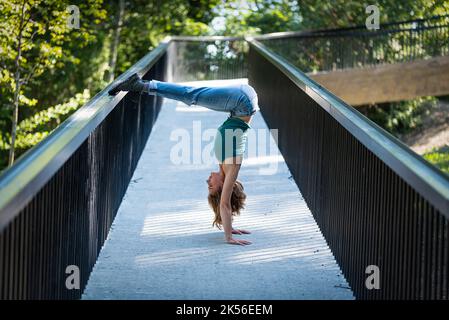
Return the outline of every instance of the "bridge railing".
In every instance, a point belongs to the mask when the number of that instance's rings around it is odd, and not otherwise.
[[[266,46],[284,57],[291,63],[305,72],[328,71],[340,69],[353,68],[383,64],[397,63],[448,55],[449,51],[449,15],[422,19],[417,19],[380,25],[378,30],[368,30],[365,25],[349,28],[294,32],[286,32],[263,35],[255,38]]]
[[[0,299],[72,299],[80,297],[123,197],[161,106],[161,99],[153,96],[122,92],[114,97],[108,96],[109,85],[62,124],[48,137],[21,157],[14,165],[3,173],[0,179]],[[111,84],[136,72],[147,78],[165,79],[169,41],[165,41],[143,58]],[[79,290],[76,279],[80,275]]]
[[[80,297],[101,248],[104,242],[157,116],[161,105],[161,99],[153,96],[122,92],[113,98],[106,93],[114,83],[136,72],[146,79],[156,79],[164,81],[178,81],[243,78],[247,76],[246,57],[248,47],[243,38],[215,37],[192,38],[188,37],[169,37],[156,48],[118,78],[62,124],[44,140],[26,153],[10,168],[1,174],[0,182],[0,299],[75,299]],[[76,266],[80,272],[80,289],[69,290],[65,284]]]
[[[286,61],[255,40],[248,39],[250,44],[249,59],[249,80],[258,92],[263,114],[270,128],[279,128],[279,146],[291,171],[353,290],[359,298],[448,298],[449,234],[449,184],[447,178],[400,142],[310,79]],[[56,299],[79,298],[115,215],[160,108],[160,100],[152,96],[121,93],[114,97],[107,96],[108,86],[0,177],[0,299]],[[183,78],[187,71],[200,70],[200,65],[192,69],[178,68],[176,44],[191,41],[185,38],[163,43],[116,80],[122,79],[135,72],[150,78],[173,81],[188,80]],[[366,269],[370,265],[379,266],[381,290],[369,290],[365,287]],[[67,272],[73,265],[81,271],[80,291],[66,288]],[[232,72],[221,72],[229,77],[245,73],[246,64],[234,58]],[[222,71],[229,65],[222,64]]]
[[[156,79],[164,81],[177,81],[243,78],[247,76],[246,55],[248,47],[243,38],[217,37],[167,37],[162,43],[128,70],[57,128],[52,134],[26,153],[10,168],[0,175],[0,299],[75,299],[80,297],[116,214],[157,116],[161,105],[161,99],[154,96],[122,92],[113,98],[106,92],[115,83],[135,72],[147,79]],[[80,272],[80,290],[69,290],[65,282],[76,267]]]
[[[240,37],[207,36],[199,37],[176,36],[172,38],[172,48],[171,54],[176,62],[172,66],[172,81],[179,82],[188,81],[217,80],[247,78],[247,59],[248,45],[244,38]]]
[[[357,298],[366,299],[449,299],[449,179],[435,167],[428,163],[391,135],[315,82],[287,61],[254,39],[247,39],[250,43],[249,60],[249,82],[258,92],[261,111],[269,127],[278,129],[278,145],[292,174],[343,272]],[[366,285],[367,279],[375,270],[381,285],[377,290]]]

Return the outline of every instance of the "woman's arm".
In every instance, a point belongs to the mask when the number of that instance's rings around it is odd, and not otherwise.
[[[220,213],[222,221],[222,225],[225,233],[225,238],[228,243],[233,244],[246,245],[251,243],[245,240],[241,240],[233,239],[232,236],[233,231],[232,224],[232,215],[231,198],[234,184],[237,178],[240,167],[240,164],[223,164],[223,168],[225,172],[225,180],[223,186],[220,202]]]

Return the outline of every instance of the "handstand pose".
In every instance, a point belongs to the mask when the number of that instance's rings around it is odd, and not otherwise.
[[[113,95],[121,91],[130,91],[151,94],[180,101],[188,105],[199,105],[216,111],[227,112],[231,114],[218,129],[214,145],[214,151],[219,163],[219,171],[211,173],[207,181],[209,193],[208,201],[215,214],[214,225],[220,229],[223,225],[226,240],[228,244],[248,245],[252,242],[233,238],[231,234],[250,234],[245,230],[239,230],[232,227],[233,216],[240,214],[240,210],[244,207],[246,197],[243,186],[237,179],[243,157],[250,122],[252,117],[259,108],[257,95],[254,89],[248,85],[236,85],[216,87],[193,87],[154,80],[148,81],[142,80],[135,74],[125,80],[120,82],[108,92]]]

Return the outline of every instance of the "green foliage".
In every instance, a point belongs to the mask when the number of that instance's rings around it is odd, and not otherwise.
[[[428,161],[436,166],[441,170],[447,174],[449,175],[449,146],[445,146],[440,148],[436,148],[423,155],[424,158]]]
[[[406,133],[420,126],[422,122],[422,116],[433,108],[436,103],[436,98],[432,97],[424,97],[422,98],[418,98],[413,100],[379,104],[359,109],[366,115],[366,116],[391,133],[397,135]]]
[[[14,77],[16,69],[14,61],[18,53],[18,33],[22,11],[27,22],[23,31],[24,40],[21,49],[22,57],[19,62],[22,86],[20,91],[18,139],[15,144],[19,149],[19,154],[39,141],[78,108],[86,95],[92,96],[107,85],[105,76],[109,70],[110,47],[112,31],[115,27],[118,0],[0,0],[0,90],[0,167],[5,165],[11,137],[12,112],[15,84]],[[154,47],[167,34],[201,35],[211,33],[208,24],[214,15],[213,10],[220,0],[207,1],[203,0],[130,0],[126,1],[124,23],[120,37],[116,74],[123,72]],[[70,28],[66,21],[70,13],[66,10],[69,5],[77,5],[80,12],[80,29]],[[79,92],[84,92],[80,97]]]
[[[65,57],[63,48],[69,41],[70,29],[67,24],[68,13],[65,11],[68,1],[17,0],[3,1],[0,9],[2,16],[0,23],[0,46],[3,53],[1,57],[2,73],[2,84],[14,89],[15,84],[14,73],[16,72],[15,61],[20,51],[20,57],[18,64],[24,90],[20,93],[26,97],[29,93],[27,85],[29,81],[38,77],[48,70],[54,69],[60,61],[64,61]],[[11,95],[8,95],[9,101],[2,98],[1,102],[6,104],[11,103]],[[21,20],[25,21],[20,31]],[[26,100],[22,100],[22,105],[26,104]]]
[[[86,58],[79,58],[97,37],[90,30],[100,22],[99,17],[104,17],[104,13],[101,9],[102,0],[73,1],[65,0],[9,0],[0,2],[0,13],[2,17],[0,21],[0,134],[3,146],[10,144],[11,134],[11,128],[15,126],[15,121],[12,117],[15,93],[18,97],[18,106],[19,121],[28,117],[41,110],[41,106],[59,104],[81,90],[71,85],[75,82],[85,84],[86,76],[80,76],[80,70],[84,68],[73,68],[73,74],[78,81],[73,81],[63,73]],[[69,12],[66,8],[70,5],[78,5],[81,15],[81,24],[79,29],[72,29],[68,23]],[[0,162],[4,162],[5,153],[3,151]]]
[[[212,10],[220,1],[216,0],[209,1],[203,0],[190,1],[180,0],[148,1],[138,0],[128,2],[125,12],[125,26],[121,33],[121,38],[118,56],[117,74],[124,72],[150,50],[154,48],[166,35],[206,35],[212,33],[208,24],[213,17]],[[195,8],[191,7],[194,3]]]
[[[63,24],[67,29],[62,40],[61,47],[61,55],[55,62],[53,68],[46,68],[41,77],[35,77],[28,87],[29,94],[38,100],[40,104],[46,106],[61,103],[79,92],[87,88],[93,93],[104,87],[104,83],[101,82],[104,74],[97,74],[104,71],[107,60],[107,51],[104,47],[108,29],[105,29],[108,13],[104,8],[103,0],[65,0],[56,2],[61,3],[58,9],[59,14],[63,16]],[[80,29],[75,29],[67,28],[67,24],[68,13],[65,8],[70,5],[75,5],[79,7],[80,13]],[[24,117],[31,115],[36,110],[25,111]]]
[[[214,33],[218,35],[226,35],[237,36],[254,35],[275,32],[297,30],[300,28],[300,20],[299,9],[297,1],[285,0],[267,0],[263,1],[253,0],[249,0],[244,2],[238,1],[224,1],[221,6],[216,9],[222,17],[219,18],[225,22],[224,26],[216,28]]]
[[[378,5],[380,12],[380,22],[383,23],[428,17],[435,15],[443,15],[449,13],[449,1],[443,0],[403,0],[399,1],[387,0],[368,1],[352,0],[300,0],[300,11],[302,19],[301,26],[304,29],[328,29],[346,27],[358,25],[364,25],[367,16],[365,9],[367,5]]]
[[[16,149],[19,156],[45,138],[58,126],[80,107],[90,100],[90,94],[88,90],[84,90],[84,92],[77,94],[66,102],[43,110],[30,117],[23,120],[18,124],[17,131],[17,138],[15,144]],[[9,133],[6,134],[0,137],[0,168],[6,167],[7,162],[7,153],[10,147],[10,140]]]
[[[39,112],[30,117],[23,120],[18,124],[17,131],[17,138],[15,146],[21,153],[39,142],[49,134],[60,124],[70,116],[76,110],[90,99],[90,94],[88,90],[86,90],[82,93],[77,94],[67,102],[50,107]],[[5,149],[9,149],[9,145],[7,141],[0,144],[0,148]]]
[[[435,15],[443,15],[449,13],[449,0],[404,0],[400,1],[386,0],[379,0],[372,2],[357,0],[303,0],[299,1],[287,0],[249,0],[245,1],[225,1],[216,9],[225,21],[224,26],[215,30],[216,35],[238,35],[261,34],[275,32],[302,30],[328,29],[364,25],[367,17],[365,10],[368,5],[377,5],[380,10],[380,22],[383,23],[427,17]]]

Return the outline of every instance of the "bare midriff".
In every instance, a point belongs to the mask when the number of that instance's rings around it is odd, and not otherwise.
[[[237,117],[239,118],[247,123],[249,123],[251,120],[252,116],[241,116]]]

